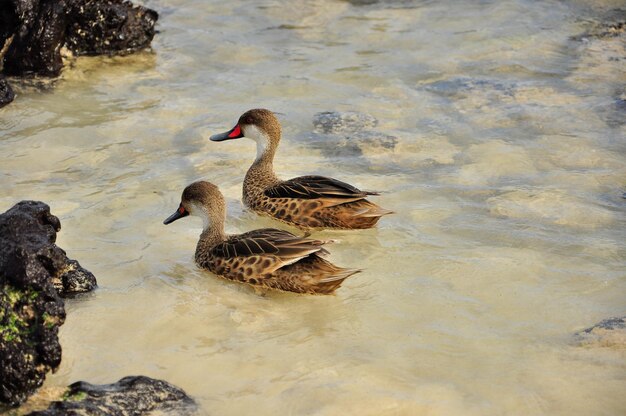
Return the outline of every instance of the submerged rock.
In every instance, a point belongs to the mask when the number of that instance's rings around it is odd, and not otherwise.
[[[593,326],[575,334],[575,338],[579,344],[585,346],[608,347],[621,349],[626,348],[626,316],[606,319]]]
[[[106,385],[94,385],[81,381],[70,385],[62,401],[53,402],[46,410],[33,412],[28,415],[35,416],[88,415],[92,416],[127,415],[141,415],[153,412],[161,414],[184,415],[194,414],[197,405],[184,391],[164,381],[142,376],[128,376],[115,383]]]
[[[393,150],[398,142],[397,137],[382,133],[372,129],[378,125],[378,120],[369,114],[358,112],[347,112],[328,111],[315,114],[313,120],[315,131],[306,141],[313,147],[320,150],[326,157],[345,157],[360,156],[370,151],[375,153],[384,150]]]
[[[4,76],[0,74],[0,109],[14,100],[15,95],[10,85],[7,80]]]
[[[591,229],[611,224],[614,220],[614,216],[611,211],[591,203],[564,190],[550,189],[517,189],[489,198],[487,202],[491,214],[499,217],[532,221],[540,221],[562,226]]]
[[[60,229],[60,221],[52,214],[45,203],[33,201],[22,201],[0,216],[0,402],[14,406],[20,404],[42,384],[48,371],[56,369],[61,361],[61,347],[58,340],[58,329],[65,319],[64,303],[60,295],[93,289],[96,285],[95,278],[75,261],[67,258],[64,251],[55,245],[56,234]]]
[[[571,44],[580,54],[572,72],[566,79],[585,86],[589,97],[597,96],[601,98],[596,102],[590,104],[593,109],[610,127],[621,128],[626,122],[626,99],[623,85],[614,81],[623,77],[624,65],[626,58],[626,9],[613,9],[592,20],[587,30],[582,34],[571,37]]]
[[[617,37],[626,33],[626,9],[613,9],[601,16],[600,20],[593,23],[585,33],[571,37],[572,40],[577,41],[586,41],[593,38],[599,39]]]
[[[346,112],[329,111],[325,112],[316,113],[313,118],[313,125],[318,132],[329,134],[330,133],[355,132],[370,128],[376,127],[378,123],[377,119],[368,114],[359,112]]]
[[[315,148],[320,150],[326,157],[345,157],[360,156],[369,151],[374,152],[394,149],[398,141],[397,137],[374,131],[358,131],[353,133],[340,135],[326,134],[319,134],[315,133],[310,136],[307,141]]]
[[[449,79],[435,81],[424,85],[420,87],[427,91],[441,96],[457,98],[475,94],[478,90],[485,94],[494,93],[496,97],[507,96],[512,96],[514,92],[513,85],[508,85],[498,81],[489,79],[477,79],[465,77],[454,77]]]

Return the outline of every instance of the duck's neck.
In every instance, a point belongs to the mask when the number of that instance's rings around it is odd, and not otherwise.
[[[279,182],[274,172],[273,165],[273,161],[278,145],[278,140],[270,140],[269,137],[266,139],[260,138],[256,140],[257,144],[257,155],[255,160],[247,172],[244,182],[244,188],[252,186],[265,188]]]
[[[226,236],[224,230],[224,218],[218,218],[210,219],[208,218],[204,219],[204,228],[200,236],[196,249],[196,259],[204,253],[207,253],[212,247],[226,239]]]

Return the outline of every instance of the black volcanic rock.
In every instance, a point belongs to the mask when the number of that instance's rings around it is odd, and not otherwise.
[[[130,1],[114,0],[81,0],[72,9],[67,30],[66,45],[75,55],[91,55],[128,54],[149,47],[155,33],[155,26],[158,16],[156,11],[140,6],[134,6]]]
[[[0,73],[0,108],[8,104],[13,101],[15,95],[10,85],[5,77]]]
[[[158,18],[156,11],[121,0],[0,0],[0,50],[6,42],[8,46],[4,59],[3,73],[10,75],[21,76],[35,75],[51,77],[58,76],[62,68],[61,47],[66,46],[77,55],[126,54],[148,47],[155,33],[154,27]]]
[[[81,381],[70,385],[62,401],[53,402],[47,410],[30,413],[29,416],[72,416],[76,415],[105,416],[111,416],[142,415],[153,412],[160,414],[183,415],[189,415],[194,413],[196,409],[196,404],[184,391],[164,381],[142,376],[128,376],[115,383],[106,385],[94,385]]]
[[[22,201],[0,216],[0,402],[15,406],[26,400],[43,382],[48,371],[56,369],[61,361],[61,347],[58,340],[58,329],[65,319],[64,301],[60,296],[78,291],[92,290],[96,285],[95,277],[76,262],[67,258],[64,251],[55,244],[56,234],[60,229],[60,221],[52,214],[45,203],[33,201]]]
[[[47,205],[43,202],[31,201],[22,201],[0,216],[0,272],[4,271],[6,277],[24,286],[33,284],[21,269],[11,268],[10,259],[18,252],[33,253],[35,261],[46,269],[48,276],[41,276],[45,281],[39,282],[39,288],[47,287],[47,283],[51,283],[58,293],[62,296],[91,291],[98,285],[92,273],[81,267],[78,262],[67,257],[65,251],[55,244],[56,234],[60,229],[60,222],[57,217],[51,214]],[[30,263],[25,263],[21,266],[25,271],[33,267]]]
[[[42,203],[28,202],[19,204],[0,216],[0,402],[16,405],[22,402],[42,384],[47,372],[57,368],[61,360],[61,348],[58,341],[58,328],[65,320],[64,303],[55,290],[47,267],[38,258],[40,254],[38,248],[52,244],[60,227],[58,219],[50,214],[47,206]]]
[[[4,58],[4,64],[3,73],[10,75],[27,75],[58,76],[63,66],[60,51],[64,41],[67,22],[68,0],[3,0],[1,4],[3,16],[9,14],[8,8],[13,7],[14,14],[17,18],[16,32]]]

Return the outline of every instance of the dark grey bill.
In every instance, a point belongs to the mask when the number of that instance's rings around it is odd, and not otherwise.
[[[181,204],[174,214],[173,214],[166,219],[164,220],[163,224],[167,225],[181,218],[185,217],[189,215],[189,213]]]

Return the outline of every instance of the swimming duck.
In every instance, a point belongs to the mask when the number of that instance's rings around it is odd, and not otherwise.
[[[233,128],[227,132],[211,136],[209,140],[216,141],[230,140],[245,137],[255,140],[257,144],[257,157],[245,176],[243,187],[243,200],[245,205],[257,213],[267,215],[304,230],[325,228],[348,229],[362,229],[374,227],[381,216],[392,213],[367,200],[368,196],[378,195],[377,192],[362,191],[348,184],[335,179],[321,176],[304,176],[284,181],[277,178],[273,170],[273,161],[281,136],[281,126],[274,113],[266,109],[253,109],[244,113]]]
[[[178,210],[163,222],[169,224],[188,215],[197,216],[203,219],[205,224],[195,251],[195,261],[199,266],[225,278],[258,286],[300,293],[321,294],[330,294],[340,286],[344,280],[361,270],[340,268],[321,257],[329,253],[323,246],[327,241],[299,237],[287,231],[269,228],[259,229],[242,234],[227,236],[224,231],[224,224],[226,211],[224,197],[216,186],[206,181],[199,181],[191,184],[184,189]]]

